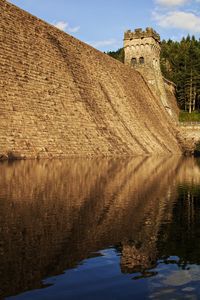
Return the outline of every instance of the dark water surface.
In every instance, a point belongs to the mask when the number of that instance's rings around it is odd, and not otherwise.
[[[193,158],[184,159],[179,157],[146,158],[140,157],[132,159],[90,159],[42,161],[25,161],[0,164],[0,298],[17,300],[76,299],[179,299],[200,299],[200,161]]]

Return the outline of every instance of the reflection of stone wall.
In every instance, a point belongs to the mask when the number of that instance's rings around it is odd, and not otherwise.
[[[0,268],[4,275],[0,277],[0,285],[3,290],[12,294],[29,288],[40,287],[40,281],[46,274],[50,274],[61,267],[64,262],[58,263],[60,257],[68,244],[68,239],[75,225],[77,224],[81,214],[81,210],[88,202],[91,196],[92,190],[96,190],[96,184],[101,180],[101,176],[105,176],[110,167],[110,161],[93,162],[89,160],[83,161],[77,160],[75,161],[55,161],[51,162],[45,161],[38,163],[32,161],[9,164],[5,163],[0,165],[0,197],[1,215],[0,219],[1,237]],[[73,260],[68,262],[73,266]]]
[[[144,180],[143,185],[146,181],[146,186],[140,186],[139,194],[142,199],[148,199],[148,201],[142,202],[144,206],[142,210],[137,211],[137,214],[135,226],[135,234],[131,240],[122,242],[121,270],[126,273],[139,272],[144,272],[149,269],[155,267],[157,259],[157,242],[160,225],[163,221],[168,222],[172,219],[172,214],[173,200],[176,195],[175,188],[173,182],[179,169],[179,164],[172,159],[171,161],[162,161],[156,168],[157,172],[155,174],[153,171],[148,181]],[[169,176],[169,170],[171,164],[171,173]],[[163,180],[158,180],[158,172],[161,179]]]
[[[110,245],[125,244],[134,239],[140,241],[143,245],[143,249],[149,242],[149,237],[155,237],[166,205],[162,197],[169,189],[178,163],[176,158],[145,159],[141,157],[136,159],[110,160],[62,160],[35,162],[31,161],[9,164],[5,163],[0,165],[0,196],[1,216],[0,220],[1,236],[0,268],[4,275],[0,280],[0,285],[3,290],[4,294],[13,294],[27,289],[41,286],[41,279],[48,275],[60,273],[67,268],[75,266],[78,262],[97,250],[109,247]],[[162,183],[158,183],[162,176]],[[168,201],[169,208],[172,203]]]
[[[153,214],[149,218],[152,222],[145,222],[140,232],[143,232],[142,238],[136,234],[134,241],[126,242],[125,241],[122,253],[121,267],[124,272],[132,272],[134,269],[142,271],[147,267],[150,268],[155,263],[158,258],[165,257],[172,255],[180,256],[180,262],[185,263],[187,260],[192,263],[199,263],[199,241],[197,237],[199,236],[199,195],[200,173],[200,162],[193,157],[188,158],[183,160],[174,173],[174,181],[171,186],[183,193],[179,196],[177,190],[177,198],[180,197],[178,203],[175,202],[173,206],[166,200],[166,196],[169,195],[168,201],[174,193],[173,188],[169,188],[166,192],[165,199],[159,198],[159,206],[160,214],[154,205],[152,212]],[[164,172],[161,177],[160,184],[164,178]],[[159,226],[162,222],[162,227],[160,230]],[[156,194],[151,196],[157,198]],[[140,263],[140,268],[138,267],[138,263]],[[184,193],[186,197],[182,197]],[[161,216],[156,219],[159,214]],[[159,241],[159,248],[158,245],[158,239]],[[159,239],[157,237],[159,233]],[[191,250],[191,245],[193,246]]]
[[[134,155],[154,153],[181,153],[175,135],[174,126],[160,103],[152,94],[141,75],[115,60],[48,24],[15,7],[7,1],[0,0],[0,59],[1,63],[0,86],[0,159],[2,154],[7,154],[11,157],[57,157],[102,155],[106,156],[123,155]]]
[[[198,164],[197,161],[194,157],[187,157],[187,159],[185,159],[181,165],[181,166],[178,173],[177,174],[177,182],[180,184],[184,185],[189,185],[196,186],[200,185],[200,161]]]

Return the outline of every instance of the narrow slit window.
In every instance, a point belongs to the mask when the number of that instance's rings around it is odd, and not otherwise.
[[[144,64],[144,57],[140,57],[139,59],[139,63],[142,64]]]
[[[137,63],[137,59],[136,58],[132,58],[131,63],[132,65],[136,65]]]

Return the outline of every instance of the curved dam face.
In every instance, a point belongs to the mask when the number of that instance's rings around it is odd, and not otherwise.
[[[4,0],[0,0],[0,131],[0,156],[15,156],[31,158],[44,157],[88,156],[97,155],[109,156],[114,155],[139,155],[173,153],[181,153],[176,137],[176,130],[172,121],[165,110],[160,100],[155,97],[139,73],[67,34],[27,13]]]

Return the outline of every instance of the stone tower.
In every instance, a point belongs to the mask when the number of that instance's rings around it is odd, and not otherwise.
[[[161,100],[167,111],[171,114],[171,108],[169,107],[165,90],[164,83],[160,67],[160,53],[161,49],[160,44],[160,35],[151,28],[148,28],[144,31],[139,28],[132,32],[129,30],[125,32],[124,37],[125,64],[130,66],[139,71],[147,82],[151,89]]]

